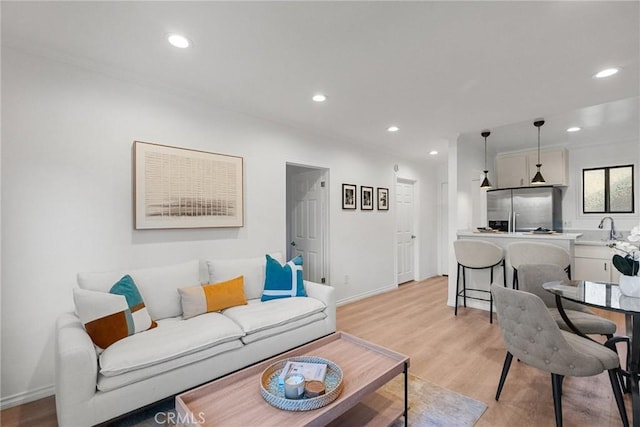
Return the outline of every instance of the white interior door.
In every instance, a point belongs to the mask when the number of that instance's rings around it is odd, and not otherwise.
[[[414,271],[414,243],[415,239],[413,213],[414,215],[414,187],[413,182],[403,181],[399,180],[396,184],[396,198],[397,220],[396,238],[397,240],[397,282],[399,284],[414,280],[415,276]]]
[[[291,175],[290,189],[289,240],[289,254],[291,258],[301,254],[304,260],[303,271],[305,280],[321,283],[325,283],[324,226],[324,220],[326,216],[326,194],[327,188],[324,170],[312,169],[299,170],[296,168],[297,172]]]

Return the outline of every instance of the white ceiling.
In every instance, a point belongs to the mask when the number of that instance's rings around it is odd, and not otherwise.
[[[444,159],[448,139],[481,140],[480,130],[492,129],[489,142],[493,150],[502,151],[534,147],[537,134],[532,120],[543,117],[547,122],[542,129],[542,145],[574,144],[639,138],[640,36],[639,1],[433,2],[134,2],[2,2],[2,46],[12,47],[203,98],[216,105],[356,143],[426,160],[431,149],[440,150],[436,159]],[[165,43],[169,32],[183,33],[193,41],[193,47],[181,51]],[[591,77],[598,71],[611,65],[622,68],[618,75],[600,81]],[[328,101],[321,104],[310,101],[316,92],[326,93]],[[579,125],[585,130],[567,136],[566,127]],[[385,130],[394,123],[401,131],[391,134]]]

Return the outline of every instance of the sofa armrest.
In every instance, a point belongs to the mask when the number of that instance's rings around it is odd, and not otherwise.
[[[74,313],[64,313],[58,317],[56,325],[56,343],[55,356],[56,378],[56,406],[59,425],[73,425],[79,413],[83,412],[80,408],[86,410],[95,394],[98,371],[98,364],[96,351],[94,345],[79,319]]]
[[[331,286],[308,281],[305,280],[304,283],[306,292],[308,296],[322,301],[326,306],[326,312],[330,322],[331,330],[336,331],[336,306],[335,289]]]

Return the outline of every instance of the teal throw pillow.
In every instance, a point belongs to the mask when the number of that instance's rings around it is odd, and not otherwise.
[[[293,297],[307,297],[304,287],[303,278],[303,259],[300,254],[288,262],[283,266],[275,259],[266,254],[266,260],[265,283],[261,301],[265,301],[275,299]]]
[[[133,324],[128,326],[133,329],[133,333],[137,333],[156,327],[157,323],[151,319],[142,297],[137,287],[133,278],[129,275],[124,275],[119,281],[114,284],[110,290],[110,294],[123,295],[125,298],[131,314],[131,319]]]

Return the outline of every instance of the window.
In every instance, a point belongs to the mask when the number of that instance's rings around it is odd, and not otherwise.
[[[583,169],[583,213],[634,213],[634,174],[633,165],[627,165],[623,166],[617,166],[587,169]]]

